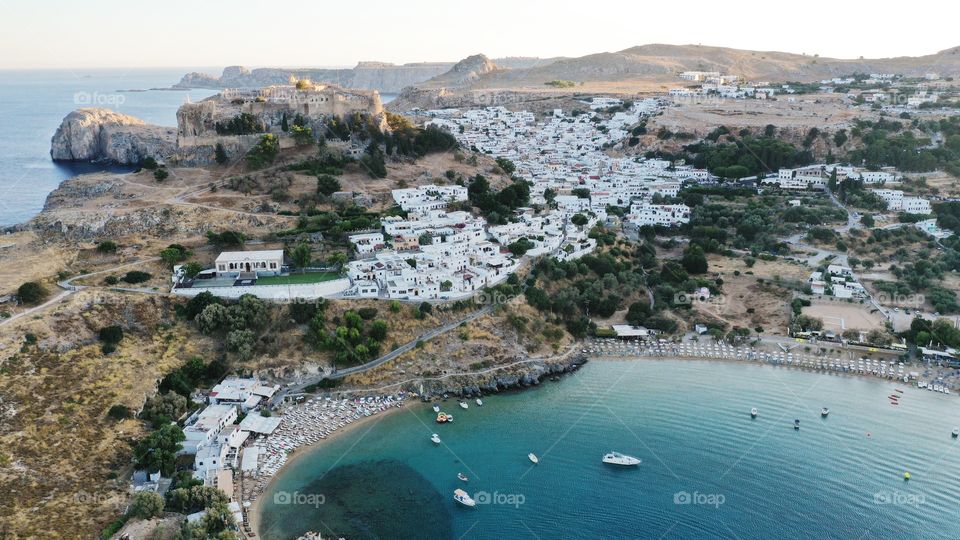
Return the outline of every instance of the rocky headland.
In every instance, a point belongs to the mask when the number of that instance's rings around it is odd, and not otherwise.
[[[173,155],[176,150],[176,129],[148,124],[140,119],[103,108],[83,108],[72,112],[66,116],[56,131],[51,141],[51,158],[56,161],[109,161],[121,164],[137,164],[147,157],[153,157],[158,160]]]

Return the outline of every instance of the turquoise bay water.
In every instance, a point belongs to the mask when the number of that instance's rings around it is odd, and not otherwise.
[[[265,540],[292,538],[308,529],[353,538],[737,538],[960,538],[960,447],[950,432],[960,421],[956,398],[905,387],[898,407],[888,403],[897,385],[880,381],[737,363],[650,360],[633,362],[594,361],[560,382],[545,382],[538,389],[486,398],[484,406],[461,410],[452,399],[443,406],[457,418],[454,424],[435,425],[433,411],[422,403],[371,422],[310,452],[283,471],[266,493],[260,533]],[[620,469],[600,463],[603,453],[613,449],[643,459],[639,468]],[[451,499],[455,488],[462,487],[484,504],[465,509]],[[435,447],[428,439],[436,431],[444,443]],[[541,464],[533,466],[525,455],[536,452]],[[829,418],[821,419],[820,407],[831,407]],[[751,421],[750,407],[758,407],[761,416]],[[456,479],[457,471],[470,476],[467,484]],[[793,419],[801,419],[801,430],[793,430]],[[902,480],[905,470],[913,474],[909,483]]]

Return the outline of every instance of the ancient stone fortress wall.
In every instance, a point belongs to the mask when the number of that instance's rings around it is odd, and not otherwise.
[[[178,111],[177,141],[179,161],[184,164],[201,164],[211,161],[215,146],[220,143],[230,157],[245,154],[260,138],[260,134],[234,135],[221,135],[216,132],[216,124],[228,122],[240,114],[251,114],[265,126],[265,132],[280,134],[284,117],[290,126],[297,115],[303,116],[315,133],[323,132],[325,120],[333,116],[341,117],[360,112],[375,118],[383,115],[383,108],[379,93],[375,91],[345,90],[335,86],[317,85],[304,89],[289,85],[265,87],[261,89],[228,89],[203,101],[183,105]]]

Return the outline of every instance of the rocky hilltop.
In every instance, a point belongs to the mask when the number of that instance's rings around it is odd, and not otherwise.
[[[308,79],[314,82],[333,84],[344,87],[369,90],[376,90],[382,93],[397,93],[407,86],[414,85],[446,72],[452,67],[454,63],[415,63],[399,65],[377,62],[361,62],[356,67],[347,69],[303,69],[259,68],[251,70],[240,66],[230,66],[225,68],[219,77],[207,74],[194,72],[186,75],[174,87],[179,88],[252,88],[289,83],[291,79]]]
[[[450,70],[443,74],[433,78],[425,82],[423,86],[451,86],[468,85],[480,79],[483,76],[501,70],[496,64],[483,54],[476,54],[468,57],[455,64]]]
[[[150,125],[137,118],[101,108],[83,108],[75,111],[66,116],[56,131],[51,141],[51,158],[56,161],[110,161],[122,164],[135,164],[147,157],[162,159],[173,154],[176,149],[176,130],[172,128]]]
[[[51,140],[51,156],[54,160],[71,161],[107,161],[123,164],[138,164],[148,157],[181,165],[204,165],[213,161],[216,145],[221,145],[231,159],[242,156],[266,133],[283,134],[287,124],[297,118],[311,128],[313,133],[323,133],[330,117],[344,117],[357,113],[367,116],[385,130],[386,124],[379,93],[375,91],[349,90],[331,85],[311,84],[305,86],[279,85],[253,90],[227,90],[196,103],[183,104],[177,111],[177,129],[151,125],[138,118],[99,108],[78,109],[65,117]],[[290,142],[284,139],[281,146]]]

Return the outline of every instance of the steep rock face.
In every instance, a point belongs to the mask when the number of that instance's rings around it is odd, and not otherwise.
[[[51,156],[54,160],[69,161],[111,161],[123,164],[136,164],[148,156],[160,160],[173,154],[176,148],[176,129],[150,125],[137,118],[100,108],[85,108],[76,110],[65,117],[51,140]]]
[[[477,80],[482,76],[501,69],[483,54],[478,54],[467,57],[456,64],[446,73],[432,79],[427,83],[437,83],[447,85],[460,85],[469,83]]]
[[[510,73],[511,70],[502,68],[493,62],[483,54],[476,54],[468,57],[456,63],[447,71],[419,84],[406,88],[401,92],[401,96],[412,88],[417,90],[426,89],[436,90],[445,88],[460,89],[468,88],[472,85],[494,74]]]

